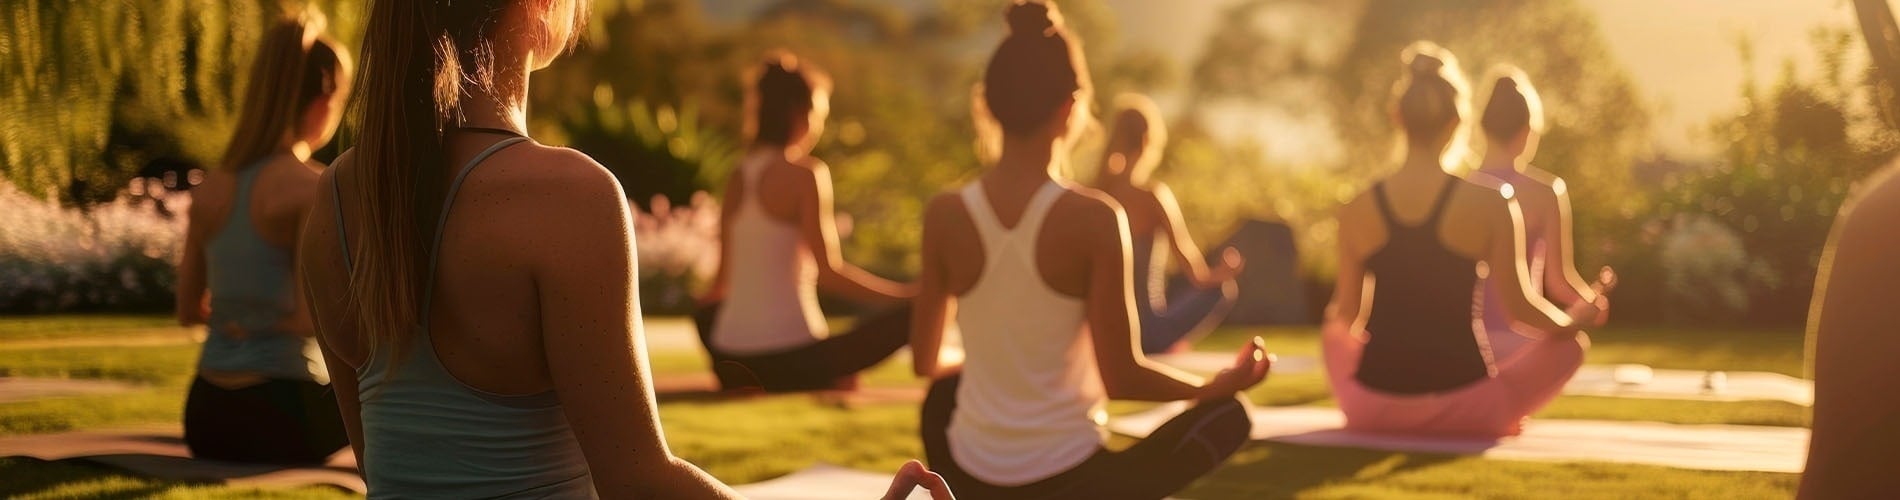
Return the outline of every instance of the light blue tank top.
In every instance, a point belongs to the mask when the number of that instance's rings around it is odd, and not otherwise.
[[[449,187],[434,238],[418,327],[405,357],[399,361],[392,360],[387,346],[373,346],[368,361],[357,369],[364,445],[362,466],[371,498],[596,498],[589,468],[554,391],[528,395],[497,395],[468,386],[450,374],[440,362],[430,336],[428,312],[432,303],[436,262],[449,211],[462,182],[472,169],[495,152],[526,140],[519,136],[500,141],[472,159],[458,174]],[[347,267],[352,266],[339,202],[337,221]]]
[[[223,227],[206,245],[207,287],[211,297],[211,312],[198,366],[200,371],[252,372],[271,378],[328,383],[327,372],[314,339],[284,331],[278,325],[295,310],[297,298],[292,281],[292,253],[264,240],[256,230],[251,213],[252,193],[257,178],[264,167],[260,162],[237,172],[237,183],[231,212]]]

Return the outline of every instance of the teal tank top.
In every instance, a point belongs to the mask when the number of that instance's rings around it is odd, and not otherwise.
[[[421,319],[404,360],[392,360],[387,346],[372,346],[368,361],[357,369],[363,440],[363,464],[369,498],[597,498],[589,468],[554,391],[528,395],[498,395],[470,387],[454,377],[438,360],[430,334],[428,312],[432,303],[436,262],[448,213],[460,186],[472,169],[497,151],[527,140],[518,135],[499,142],[478,155],[458,173],[448,189],[435,234],[421,308]],[[346,267],[352,267],[340,204],[336,216]],[[341,196],[333,181],[334,196]]]
[[[328,383],[328,375],[314,339],[282,330],[280,323],[295,311],[297,297],[292,280],[292,253],[268,242],[257,233],[250,210],[254,185],[264,167],[261,162],[239,170],[231,213],[221,229],[206,244],[207,286],[212,302],[205,339],[197,368],[202,371],[253,372],[269,378]]]

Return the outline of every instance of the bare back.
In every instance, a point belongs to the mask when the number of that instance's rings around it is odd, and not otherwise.
[[[472,387],[497,394],[531,394],[552,389],[542,331],[542,307],[532,270],[561,249],[538,245],[544,233],[558,233],[573,220],[564,212],[571,197],[562,192],[563,178],[577,175],[559,167],[569,152],[536,144],[524,144],[499,151],[468,175],[444,224],[436,274],[436,291],[429,317],[435,351],[450,374]],[[310,225],[308,249],[328,249],[307,259],[309,288],[316,304],[347,304],[347,270],[331,214],[340,200],[348,242],[364,241],[355,222],[369,216],[360,200],[351,198],[355,180],[353,154],[346,154],[324,180],[322,193],[332,193],[330,183],[339,183],[344,200],[323,196],[315,213],[324,215]],[[344,307],[318,307],[318,318],[326,345],[352,366],[362,366],[368,355],[368,346],[359,345],[355,320]],[[449,143],[449,164],[460,166],[496,140],[495,136],[461,133]]]
[[[250,206],[242,208],[249,211],[256,232],[268,243],[285,249],[295,249],[305,214],[309,213],[314,202],[321,165],[305,163],[280,154],[249,168],[261,169],[253,189]],[[234,209],[236,174],[232,172],[215,171],[206,175],[205,181],[193,190],[192,220],[195,226],[202,222],[206,237],[220,232]]]
[[[1043,282],[1053,290],[1071,297],[1086,298],[1090,287],[1091,261],[1099,259],[1106,250],[1079,243],[1109,239],[1119,240],[1118,227],[1104,223],[1103,210],[1113,210],[1114,200],[1097,191],[1073,185],[1064,185],[1067,190],[1052,206],[1036,243],[1036,263]],[[957,195],[940,195],[932,204],[940,206],[940,216],[926,223],[940,229],[946,289],[954,295],[962,295],[975,286],[984,269],[985,253],[974,221],[970,218],[969,208]],[[1035,190],[980,179],[1000,222],[1008,227],[1014,227],[1023,217]]]

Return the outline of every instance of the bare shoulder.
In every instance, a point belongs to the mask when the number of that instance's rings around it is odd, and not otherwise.
[[[1490,220],[1509,216],[1509,209],[1512,204],[1518,202],[1522,196],[1513,185],[1495,189],[1491,187],[1471,182],[1460,182],[1454,192],[1448,210],[1454,212],[1445,216],[1453,220]]]
[[[1071,222],[1057,224],[1094,234],[1109,233],[1119,239],[1126,229],[1126,214],[1121,204],[1113,197],[1099,190],[1083,186],[1069,185],[1051,210],[1063,220]]]
[[[520,192],[529,197],[529,201],[550,201],[559,204],[580,203],[609,199],[624,203],[625,197],[618,180],[611,171],[584,153],[568,148],[529,144],[505,152],[506,156],[497,158],[513,164],[526,166],[530,168],[503,169],[509,184],[521,188]]]
[[[206,172],[201,183],[193,187],[192,194],[193,201],[188,212],[194,217],[202,217],[222,212],[226,206],[230,204],[236,185],[236,176],[230,172],[219,170],[212,170]]]
[[[927,228],[935,227],[940,228],[945,227],[944,224],[957,223],[967,224],[969,220],[968,210],[958,190],[951,190],[942,192],[932,197],[926,204],[924,217]]]
[[[1885,170],[1869,178],[1858,187],[1855,193],[1843,206],[1838,217],[1842,220],[1839,237],[1841,245],[1858,244],[1892,245],[1900,242],[1900,233],[1887,229],[1900,222],[1900,165]]]

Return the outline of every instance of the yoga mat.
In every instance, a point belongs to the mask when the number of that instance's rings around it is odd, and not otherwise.
[[[823,463],[784,476],[766,481],[733,487],[740,493],[753,500],[828,500],[845,498],[874,499],[882,497],[891,483],[893,475],[860,471]],[[914,489],[906,499],[911,500],[930,500],[929,493],[921,489]]]
[[[1252,439],[1306,445],[1411,452],[1474,455],[1495,459],[1556,462],[1591,461],[1650,465],[1705,470],[1799,473],[1804,467],[1809,431],[1804,428],[1722,425],[1684,425],[1644,422],[1531,419],[1521,436],[1498,440],[1457,438],[1418,437],[1345,431],[1343,414],[1332,408],[1297,407],[1293,408],[1254,408]],[[1185,403],[1170,403],[1145,412],[1110,419],[1111,431],[1142,438],[1186,408]]]
[[[1728,372],[1715,372],[1695,370],[1652,369],[1643,365],[1585,365],[1565,387],[1564,394],[1634,398],[1724,401],[1781,401],[1804,406],[1812,406],[1814,395],[1813,382],[1777,373],[1736,371]]]
[[[0,456],[30,458],[48,461],[76,461],[93,463],[123,470],[135,475],[164,479],[223,483],[235,486],[270,488],[287,488],[309,486],[329,486],[364,494],[366,487],[358,472],[353,455],[346,450],[334,455],[326,466],[291,467],[237,463],[192,459],[175,426],[137,429],[33,435],[0,438]]]
[[[1811,381],[1776,373],[1763,372],[1654,369],[1646,365],[1585,365],[1565,387],[1564,394],[1569,395],[1655,399],[1717,401],[1780,401],[1811,407],[1813,400],[1813,385]],[[1184,370],[1202,373],[1213,373],[1231,366],[1235,355],[1231,353],[1193,351],[1150,356],[1155,360]],[[1275,374],[1309,373],[1324,369],[1315,358],[1282,355],[1272,368]]]

